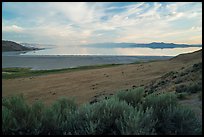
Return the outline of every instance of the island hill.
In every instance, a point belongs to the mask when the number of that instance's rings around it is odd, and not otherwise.
[[[31,47],[27,47],[12,41],[10,41],[2,40],[2,52],[13,51],[28,51],[37,50],[41,50],[39,48]]]
[[[197,45],[179,44],[170,43],[158,42],[153,42],[151,43],[96,43],[92,44],[82,45],[80,46],[86,47],[103,48],[149,48],[156,49],[173,48],[180,48],[197,47],[202,47],[202,45],[196,44]],[[38,50],[45,49],[43,48],[35,48],[34,46],[38,45],[39,46],[41,44],[35,44],[25,43],[19,44],[15,42],[11,41],[2,40],[2,51],[23,51]],[[52,45],[48,45],[52,47],[54,46]]]
[[[186,44],[179,44],[171,43],[157,42],[154,42],[150,43],[100,43],[85,45],[86,46],[90,47],[105,48],[149,48],[156,49],[161,48],[159,49],[168,48],[181,48],[196,47],[202,47],[202,45],[200,44],[190,44],[192,45]]]

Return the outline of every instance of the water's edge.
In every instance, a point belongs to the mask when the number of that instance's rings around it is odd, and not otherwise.
[[[90,55],[86,56],[84,55],[53,55],[20,55],[16,53],[6,53],[2,54],[2,68],[22,67],[25,68],[31,68],[34,70],[49,70],[54,69],[73,68],[83,66],[99,65],[108,64],[127,64],[141,61],[158,60],[162,60],[171,58],[173,56],[114,56]]]

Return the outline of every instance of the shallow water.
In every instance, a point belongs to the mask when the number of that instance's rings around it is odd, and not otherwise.
[[[88,47],[76,46],[72,46],[70,47],[60,47],[47,49],[43,50],[33,51],[28,52],[21,55],[102,55],[121,56],[174,56],[178,55],[182,53],[186,53],[196,51],[200,49],[202,49],[202,47],[197,47],[179,48],[165,48],[161,49],[143,48],[98,48]]]
[[[3,68],[12,67],[27,67],[31,68],[35,70],[45,70],[54,69],[71,68],[81,66],[95,65],[106,64],[113,64],[130,63],[143,60],[144,61],[149,60],[162,59],[166,59],[171,57],[149,56],[150,57],[144,56],[68,56],[70,55],[64,56],[52,56],[54,55],[46,56],[34,56],[36,55],[28,56],[29,55],[25,56],[18,55],[20,56],[14,55],[16,56],[2,56],[2,66]]]
[[[140,48],[94,48],[76,47],[68,48],[63,47],[57,48],[25,52],[2,52],[2,68],[13,67],[26,67],[31,68],[35,70],[45,70],[54,69],[71,68],[81,66],[95,65],[106,64],[120,64],[131,63],[139,61],[157,60],[164,59],[168,59],[179,54],[184,53],[192,52],[203,48],[201,47],[180,48],[166,49],[162,49]]]

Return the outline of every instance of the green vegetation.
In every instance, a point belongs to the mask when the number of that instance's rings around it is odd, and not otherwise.
[[[130,90],[125,92],[123,91],[118,92],[116,95],[119,99],[120,100],[125,101],[129,104],[134,107],[138,107],[140,104],[145,94],[144,95],[144,91],[143,88],[139,87],[141,88],[137,88],[137,92],[134,91],[136,90]]]
[[[202,101],[202,92],[199,92],[198,98],[200,98],[198,99]]]
[[[129,64],[142,64],[154,62],[160,61],[162,60],[147,60],[149,61],[143,60],[139,60],[134,62]]]
[[[155,125],[155,130],[157,134],[196,134],[200,133],[201,134],[200,130],[201,130],[200,122],[198,122],[198,120],[194,112],[188,108],[186,107],[181,106],[178,102],[175,94],[171,93],[165,93],[163,94],[158,95],[156,94],[152,94],[148,95],[145,99],[145,101],[143,104],[143,109],[145,108],[152,107],[154,111],[153,112],[152,118],[155,119],[157,119],[157,123]]]
[[[50,70],[32,70],[29,68],[3,68],[2,71],[2,79],[7,79],[23,77],[35,76],[49,74],[59,73],[70,72],[84,70],[92,69],[96,69],[110,67],[121,65],[123,64],[105,64],[103,65],[99,65],[87,66],[83,66],[75,68],[58,69]]]
[[[13,134],[17,135],[21,134],[48,135],[103,135],[107,134],[124,135],[132,134],[137,135],[147,135],[156,134],[160,135],[165,134],[201,134],[201,124],[198,120],[194,112],[189,108],[180,105],[177,101],[176,95],[172,93],[164,93],[159,95],[155,94],[145,95],[144,90],[145,89],[139,88],[128,91],[124,91],[112,96],[108,99],[92,104],[86,104],[78,107],[74,101],[63,98],[60,99],[51,105],[46,107],[39,101],[31,105],[26,104],[25,100],[22,95],[2,99],[2,128],[3,134]]]
[[[178,99],[182,100],[187,99],[188,93],[182,92],[184,93],[178,93],[176,94]]]
[[[198,82],[196,83],[191,83],[187,85],[188,84],[183,84],[176,87],[176,92],[179,93],[185,92],[188,93],[196,93],[200,91],[202,91],[202,83]]]

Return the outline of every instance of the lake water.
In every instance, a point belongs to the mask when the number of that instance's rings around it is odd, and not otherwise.
[[[2,68],[13,67],[28,67],[34,70],[45,70],[54,69],[71,68],[81,66],[95,65],[106,64],[122,64],[131,63],[139,61],[142,61],[168,59],[182,53],[186,53],[196,51],[203,48],[201,47],[180,48],[166,49],[162,49],[140,48],[90,48],[78,47],[68,48],[63,47],[59,48],[56,48],[25,52],[2,52]]]
[[[64,47],[54,48],[42,50],[35,51],[31,51],[20,55],[102,55],[121,56],[174,56],[184,53],[192,52],[203,48],[201,47],[197,47],[179,48],[167,48],[161,49],[143,48],[95,48],[78,46],[75,46],[71,47]]]

